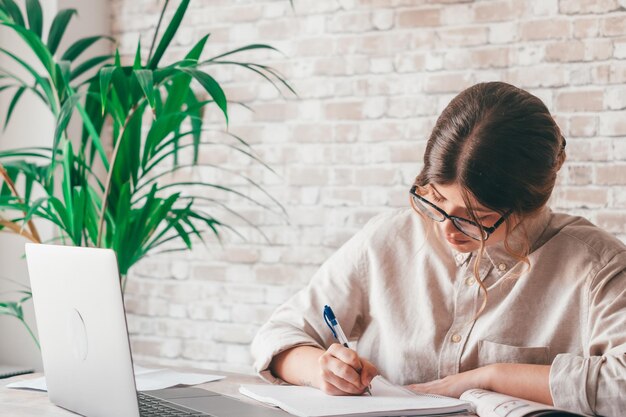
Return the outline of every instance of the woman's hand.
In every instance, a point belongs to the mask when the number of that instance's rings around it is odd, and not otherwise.
[[[451,397],[459,398],[463,392],[473,388],[490,389],[490,382],[492,367],[486,366],[457,374],[447,376],[441,379],[425,383],[408,385],[407,388],[415,392],[435,394]]]
[[[364,358],[360,358],[354,350],[345,347],[338,343],[334,343],[320,356],[318,361],[320,366],[321,374],[321,380],[319,388],[324,392],[331,395],[361,395],[369,385],[378,372],[375,366]]]
[[[335,342],[325,351],[317,347],[304,345],[290,348],[276,355],[270,363],[269,368],[274,376],[278,377],[289,383],[297,385],[313,386],[330,395],[358,395],[364,392],[378,372],[375,366],[363,358],[360,358],[356,352]]]
[[[479,368],[426,383],[409,385],[408,388],[416,392],[430,393],[459,398],[467,389],[480,388],[553,406],[553,401],[549,385],[550,365],[521,364],[509,363],[496,363]]]

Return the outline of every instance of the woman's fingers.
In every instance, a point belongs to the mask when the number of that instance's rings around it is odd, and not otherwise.
[[[363,392],[364,388],[358,387],[349,382],[343,378],[335,374],[327,369],[323,371],[323,380],[328,384],[334,387],[341,392],[337,395],[357,395]]]
[[[320,366],[322,373],[322,379],[330,383],[345,393],[356,394],[363,390],[360,383],[360,374],[351,366],[335,356],[331,352],[327,352],[320,357]]]
[[[361,359],[362,364],[363,366],[360,374],[361,380],[361,384],[365,386],[369,386],[373,378],[379,374],[378,370],[372,363],[365,359]]]
[[[320,390],[325,393],[329,395],[337,396],[341,396],[352,395],[352,394],[342,391],[333,385],[326,381],[322,381],[322,385],[320,386]]]
[[[332,345],[319,359],[324,385],[320,388],[331,395],[352,395],[361,394],[369,384],[371,380],[377,373],[376,368],[369,362],[359,357],[356,352],[337,343]]]
[[[355,351],[351,349],[347,348],[342,345],[338,343],[334,343],[328,348],[327,352],[336,358],[345,363],[354,369],[360,371],[362,367],[361,359]]]

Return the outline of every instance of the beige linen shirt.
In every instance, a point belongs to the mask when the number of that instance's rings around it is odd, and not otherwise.
[[[383,376],[398,384],[426,382],[493,363],[551,364],[550,389],[556,406],[587,414],[622,416],[626,411],[626,245],[582,218],[544,210],[536,218],[524,222],[531,246],[530,267],[509,255],[501,243],[488,247],[480,264],[480,274],[488,291],[488,302],[483,312],[475,318],[484,298],[474,277],[472,264],[476,253],[455,253],[434,228],[432,221],[423,218],[410,209],[400,209],[377,216],[324,263],[306,287],[277,309],[252,342],[256,370],[268,381],[280,383],[267,369],[274,355],[296,345],[311,345],[325,349],[335,341],[322,316],[324,304],[330,305],[359,354],[373,362]],[[513,237],[514,243],[523,237],[520,227]]]

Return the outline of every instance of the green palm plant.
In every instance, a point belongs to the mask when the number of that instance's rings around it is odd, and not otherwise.
[[[270,170],[253,152],[245,140],[225,130],[222,135],[226,140],[206,141],[205,113],[213,109],[223,115],[227,129],[229,103],[222,88],[209,71],[216,66],[238,66],[257,74],[280,90],[295,92],[282,75],[270,67],[256,63],[231,60],[231,56],[249,50],[277,50],[266,44],[251,44],[202,61],[201,56],[209,35],[199,40],[183,59],[166,65],[161,65],[161,61],[180,25],[191,0],[182,0],[160,38],[158,34],[169,0],[165,1],[147,57],[143,58],[139,42],[132,65],[123,65],[118,51],[113,55],[102,55],[79,61],[80,56],[96,42],[111,41],[109,37],[97,36],[79,39],[61,53],[58,49],[66,29],[76,11],[71,9],[59,11],[51,25],[45,41],[42,34],[43,16],[39,0],[26,0],[25,16],[13,0],[0,0],[0,24],[16,33],[29,47],[36,57],[42,72],[11,51],[0,47],[0,53],[20,67],[29,79],[0,66],[0,93],[14,91],[5,118],[5,128],[24,93],[30,92],[43,101],[56,119],[56,128],[49,147],[21,148],[0,152],[0,231],[16,233],[34,242],[42,242],[33,219],[54,223],[59,233],[55,238],[65,244],[111,248],[116,252],[123,286],[129,269],[145,256],[156,251],[191,249],[194,240],[204,241],[205,232],[218,237],[221,229],[234,229],[202,209],[208,205],[220,207],[257,228],[219,199],[212,196],[214,191],[234,194],[280,215],[285,215],[283,207],[253,180],[241,173],[237,173],[249,186],[262,191],[263,202],[233,188],[216,183],[165,179],[180,170],[200,166],[221,170],[227,168],[199,162],[199,150],[204,147],[226,146]],[[12,315],[23,321],[21,304],[31,296],[27,288],[18,302],[0,303],[0,314]],[[82,128],[79,137],[70,137],[68,126],[72,116],[80,119]]]

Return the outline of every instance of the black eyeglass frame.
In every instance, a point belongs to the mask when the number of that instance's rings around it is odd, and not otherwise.
[[[461,229],[456,222],[457,221],[463,222],[478,228],[483,232],[484,238],[482,241],[486,241],[507,218],[511,213],[511,211],[506,212],[499,220],[490,227],[485,226],[468,219],[456,216],[451,216],[438,206],[416,193],[417,187],[414,185],[410,190],[410,194],[429,206],[433,208],[443,216],[443,219],[435,219],[430,216],[427,216],[434,221],[441,222],[445,221],[446,219],[450,220],[457,230],[474,240],[481,241],[480,239],[470,235]]]

